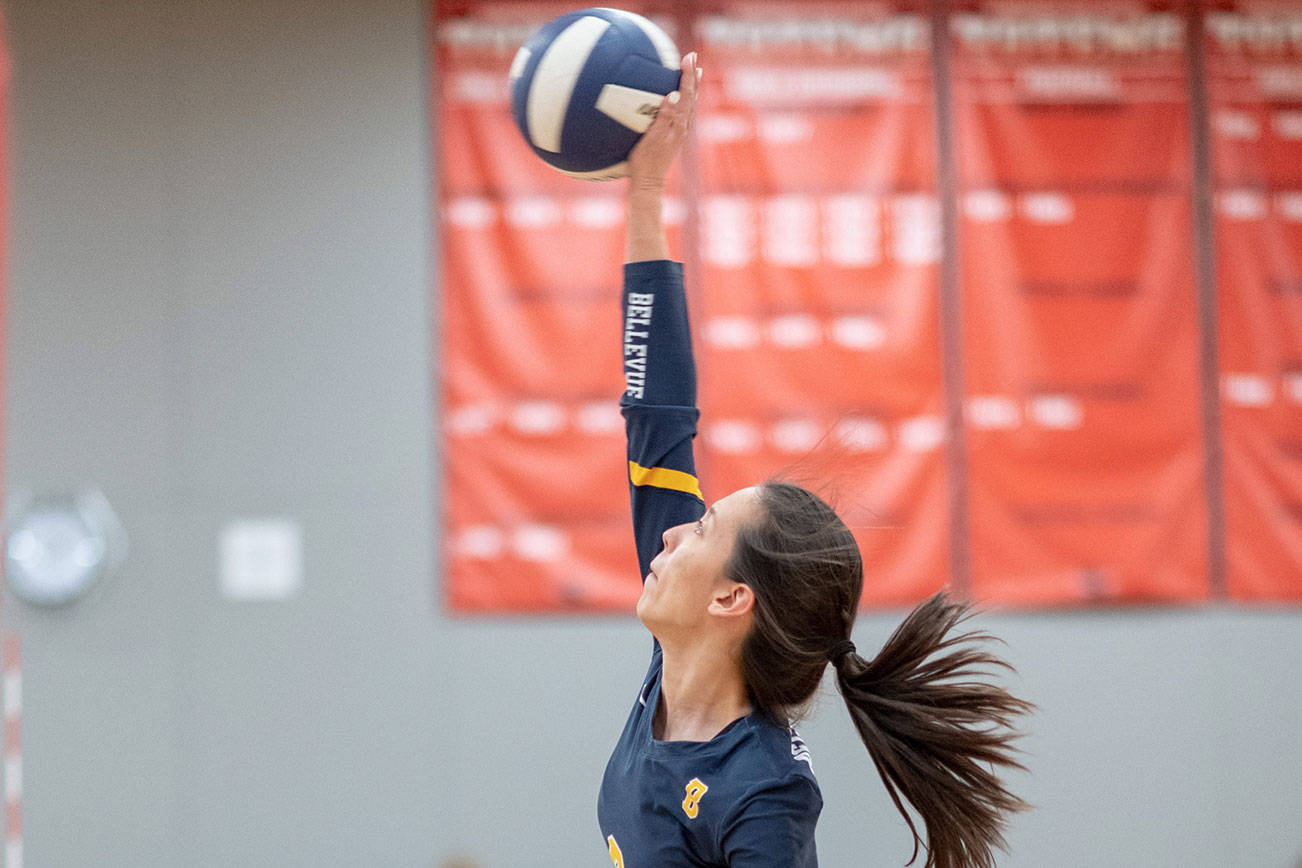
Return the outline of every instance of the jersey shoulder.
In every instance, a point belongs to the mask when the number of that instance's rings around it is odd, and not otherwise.
[[[802,868],[816,867],[815,829],[823,805],[821,792],[810,764],[808,748],[793,728],[771,724],[757,732],[757,744],[764,746],[752,754],[756,761],[747,775],[740,779],[742,785],[731,795],[729,809],[720,822],[718,831],[720,850],[727,864],[746,867],[779,864]]]
[[[723,737],[733,742],[718,755],[716,764],[709,770],[719,783],[721,801],[730,807],[719,818],[722,828],[726,828],[755,801],[784,806],[783,810],[795,815],[816,817],[821,809],[822,797],[812,766],[808,747],[795,730],[752,715]]]
[[[816,783],[810,749],[794,727],[786,726],[760,718],[754,721],[752,728],[755,747],[749,754],[754,766],[755,777],[779,781],[791,778],[805,778]]]

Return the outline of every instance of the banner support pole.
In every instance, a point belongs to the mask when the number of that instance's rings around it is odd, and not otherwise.
[[[970,557],[970,519],[968,505],[967,450],[963,410],[964,400],[962,317],[958,263],[958,198],[960,194],[955,157],[950,66],[949,17],[946,0],[929,0],[935,103],[935,142],[937,150],[937,190],[941,221],[941,250],[939,284],[941,346],[946,430],[947,475],[950,506],[950,571],[952,587],[961,594],[972,595],[972,584]]]
[[[1224,599],[1228,595],[1223,443],[1219,405],[1219,363],[1217,299],[1215,282],[1216,268],[1208,102],[1205,55],[1203,50],[1204,16],[1199,0],[1188,0],[1186,11],[1186,52],[1190,90],[1190,136],[1193,167],[1193,239],[1201,372],[1201,405],[1204,446],[1204,479],[1208,526],[1208,584],[1211,597]]]

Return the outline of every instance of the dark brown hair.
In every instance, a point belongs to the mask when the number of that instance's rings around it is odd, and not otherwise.
[[[742,671],[753,705],[776,722],[785,723],[798,716],[816,692],[830,658],[835,657],[838,686],[852,719],[889,794],[914,835],[913,863],[922,845],[926,848],[925,868],[991,868],[994,848],[1005,848],[1002,831],[1008,815],[1028,806],[1009,792],[995,774],[995,767],[1023,768],[1013,756],[1013,717],[1034,707],[989,682],[990,668],[1012,669],[979,646],[990,635],[977,631],[950,634],[972,614],[970,606],[939,593],[913,609],[871,661],[848,649],[863,583],[862,559],[855,537],[826,502],[802,487],[783,482],[769,482],[761,486],[762,517],[740,529],[727,569],[730,578],[749,584],[755,592],[754,621],[742,647]],[[924,822],[925,844],[902,800],[907,800]]]

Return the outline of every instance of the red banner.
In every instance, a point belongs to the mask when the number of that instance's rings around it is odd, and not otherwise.
[[[1205,15],[1205,44],[1214,187],[1222,431],[1225,466],[1227,581],[1231,595],[1250,600],[1302,599],[1302,14],[1295,3],[1216,3]]]
[[[699,116],[701,181],[668,208],[673,235],[692,212],[701,214],[699,266],[707,289],[695,302],[705,421],[700,451],[703,486],[711,498],[779,472],[803,478],[837,501],[863,541],[870,579],[864,599],[883,603],[914,600],[945,582],[948,554],[936,278],[939,254],[928,27],[917,11],[894,12],[861,4],[819,5],[813,27],[789,6],[759,4],[697,21],[696,41],[710,61]],[[566,8],[555,4],[478,3],[440,6],[436,17],[438,126],[443,278],[443,372],[449,603],[460,611],[628,607],[637,593],[620,465],[619,371],[612,323],[623,228],[620,188],[575,182],[548,169],[525,147],[510,120],[506,76],[514,51],[535,25]]]
[[[1084,600],[1189,599],[1205,596],[1208,586],[1196,294],[1194,278],[1188,104],[1183,18],[1170,3],[1075,4],[990,2],[965,4],[951,19],[955,147],[959,168],[959,224],[973,589],[978,597],[1017,603],[1064,603]]]
[[[865,560],[865,603],[910,603],[945,584],[949,565],[949,525],[939,330],[938,265],[941,254],[929,24],[922,4],[737,3],[697,20],[696,41],[706,73],[700,105],[700,332],[705,482],[720,494],[774,475],[787,475],[828,494],[858,535]]]
[[[434,30],[437,53],[434,98],[438,152],[442,311],[441,364],[447,600],[458,611],[525,611],[575,608],[629,610],[641,587],[632,547],[624,475],[622,422],[616,402],[622,389],[619,341],[619,294],[623,244],[623,190],[617,185],[576,181],[546,167],[523,142],[510,114],[508,72],[516,50],[536,27],[573,4],[488,2],[439,5]]]

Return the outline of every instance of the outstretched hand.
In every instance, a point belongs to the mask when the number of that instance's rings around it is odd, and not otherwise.
[[[631,186],[641,186],[662,189],[669,169],[692,127],[696,108],[700,71],[696,65],[697,57],[693,51],[682,58],[679,90],[669,94],[662,100],[655,119],[628,156],[627,171]]]

